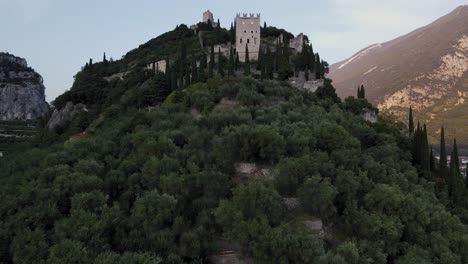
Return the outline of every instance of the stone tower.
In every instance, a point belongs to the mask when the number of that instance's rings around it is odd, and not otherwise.
[[[213,25],[214,21],[215,23],[213,13],[210,12],[210,10],[208,10],[203,13],[203,20],[201,20],[205,23],[207,23],[209,20]]]
[[[244,63],[245,59],[245,55],[246,45],[248,46],[249,56],[249,60],[258,60],[259,51],[260,45],[260,14],[255,15],[253,14],[248,15],[246,14],[241,15],[237,14],[235,21],[236,25],[236,50],[239,54],[239,60]]]

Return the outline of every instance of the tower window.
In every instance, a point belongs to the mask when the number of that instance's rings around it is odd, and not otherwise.
[[[242,43],[242,37],[240,40],[240,43]]]
[[[251,32],[253,35],[253,30]]]
[[[250,39],[247,39],[247,43],[250,43]]]

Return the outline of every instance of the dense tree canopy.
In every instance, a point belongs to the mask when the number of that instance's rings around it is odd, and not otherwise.
[[[3,201],[0,210],[0,259],[5,262],[26,263],[168,263],[203,262],[216,251],[218,238],[223,237],[242,246],[238,253],[252,258],[259,263],[465,263],[468,259],[468,233],[463,206],[449,207],[444,199],[437,195],[433,179],[422,177],[412,163],[411,150],[406,128],[400,129],[383,118],[373,125],[363,120],[355,104],[340,102],[329,80],[315,93],[295,89],[284,83],[273,81],[258,81],[250,78],[218,77],[171,92],[162,105],[157,104],[148,111],[146,102],[138,102],[141,93],[164,97],[169,91],[160,91],[163,77],[141,75],[143,86],[127,90],[104,111],[92,134],[77,140],[72,139],[18,153],[0,160],[0,197]],[[265,174],[238,175],[235,164],[240,162],[252,162],[263,168]],[[327,235],[323,238],[303,225],[303,220],[321,218]],[[301,205],[298,209],[289,209],[284,202],[284,197],[297,197]],[[129,79],[116,82],[116,87],[121,85]]]

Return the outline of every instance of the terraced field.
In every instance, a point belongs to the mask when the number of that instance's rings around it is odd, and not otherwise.
[[[17,121],[0,121],[0,152],[0,156],[4,155],[13,150],[18,143],[24,142],[28,140],[37,133],[37,121]]]

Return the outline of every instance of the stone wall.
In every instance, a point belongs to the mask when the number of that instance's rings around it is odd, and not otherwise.
[[[149,70],[152,70],[156,72],[156,73],[159,72],[166,73],[167,65],[167,64],[166,60],[161,60],[159,61],[153,62],[148,64],[146,68]]]
[[[217,61],[217,55],[221,50],[222,55],[228,58],[230,54],[230,43],[226,43],[228,44],[218,44],[214,45],[214,51],[216,55],[215,58]]]
[[[236,22],[236,49],[239,54],[239,59],[241,62],[245,62],[245,54],[246,46],[248,46],[249,56],[249,60],[258,60],[258,57],[260,45],[260,14],[255,15],[253,14],[248,15],[246,14],[241,15],[237,14],[235,22]]]

